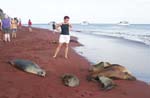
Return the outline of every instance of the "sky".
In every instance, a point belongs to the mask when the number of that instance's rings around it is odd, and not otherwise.
[[[131,23],[136,24],[150,24],[150,11],[149,13],[150,7],[150,0],[0,0],[0,8],[11,17],[16,17],[21,18],[21,19],[23,23],[27,23],[29,18],[30,19],[31,19],[33,23],[47,23],[51,21],[54,21],[59,22],[63,21],[63,17],[66,15],[70,16],[70,19],[71,23],[80,23],[83,21],[87,21],[90,23],[117,23],[121,21],[128,21]]]

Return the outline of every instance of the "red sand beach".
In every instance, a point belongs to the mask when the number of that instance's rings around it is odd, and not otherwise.
[[[51,41],[55,39],[56,40],[58,39],[58,35],[54,36],[49,30],[41,29],[33,29],[33,32],[28,32],[28,29],[24,27],[21,31],[18,32],[17,39],[13,39],[12,42],[8,43],[3,43],[5,42],[0,41],[0,98],[150,98],[150,86],[143,82],[139,81],[116,80],[115,81],[117,84],[119,86],[112,90],[108,91],[103,91],[99,89],[101,88],[100,84],[92,82],[87,82],[86,77],[88,74],[88,68],[90,64],[86,59],[77,54],[74,50],[70,48],[69,53],[69,58],[67,61],[64,57],[63,51],[62,50],[56,59],[52,58],[53,55],[56,48],[57,44],[52,44]],[[45,78],[30,74],[21,71],[13,67],[7,63],[9,60],[17,58],[27,59],[33,61],[40,65],[40,67],[46,70],[47,71],[47,75]],[[75,74],[79,77],[80,81],[81,81],[80,86],[74,88],[70,88],[63,85],[60,78],[64,73],[70,73]],[[70,47],[74,47],[79,45],[78,43],[72,42],[71,41]]]

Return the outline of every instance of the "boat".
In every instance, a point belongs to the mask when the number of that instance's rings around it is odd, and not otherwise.
[[[130,25],[128,21],[121,21],[117,24],[120,25],[125,26]]]
[[[85,21],[81,22],[81,25],[89,25],[89,22]]]

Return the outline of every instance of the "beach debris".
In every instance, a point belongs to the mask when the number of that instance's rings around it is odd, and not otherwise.
[[[40,68],[39,65],[38,65],[35,63],[31,61],[22,59],[16,59],[9,61],[10,64],[19,69],[29,73],[35,74],[39,76],[45,77],[46,75],[46,71]]]
[[[94,81],[92,80],[96,81],[100,81],[101,80],[100,78],[102,75],[104,79],[104,77],[107,78],[105,77],[112,79],[116,79],[131,80],[136,80],[136,78],[132,75],[130,71],[123,66],[118,64],[111,64],[107,62],[101,62],[97,64],[90,67],[89,69],[89,73],[90,73],[87,78],[89,81]],[[103,81],[103,85],[104,83],[106,81]]]
[[[102,85],[102,90],[110,90],[115,87],[117,86],[115,82],[111,79],[107,77],[103,76],[98,76],[99,81]]]
[[[72,74],[64,74],[62,77],[62,82],[63,82],[65,86],[72,87],[74,87],[79,86],[80,82],[77,76]]]
[[[80,43],[75,39],[70,39],[70,42],[76,43]]]
[[[77,37],[71,36],[70,38],[70,42],[73,43],[78,43],[79,45],[78,38]]]
[[[58,44],[58,42],[56,41],[51,41],[52,44]]]

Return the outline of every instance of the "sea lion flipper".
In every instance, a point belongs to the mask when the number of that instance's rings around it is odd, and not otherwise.
[[[104,76],[100,76],[98,77],[100,82],[101,82],[102,86],[102,90],[107,90],[105,91],[113,89],[116,85],[113,80],[108,77]]]
[[[9,64],[14,66],[15,64],[13,60],[7,62],[9,63]]]
[[[118,85],[109,85],[109,86],[102,88],[103,89],[101,90],[108,91],[116,87]]]

